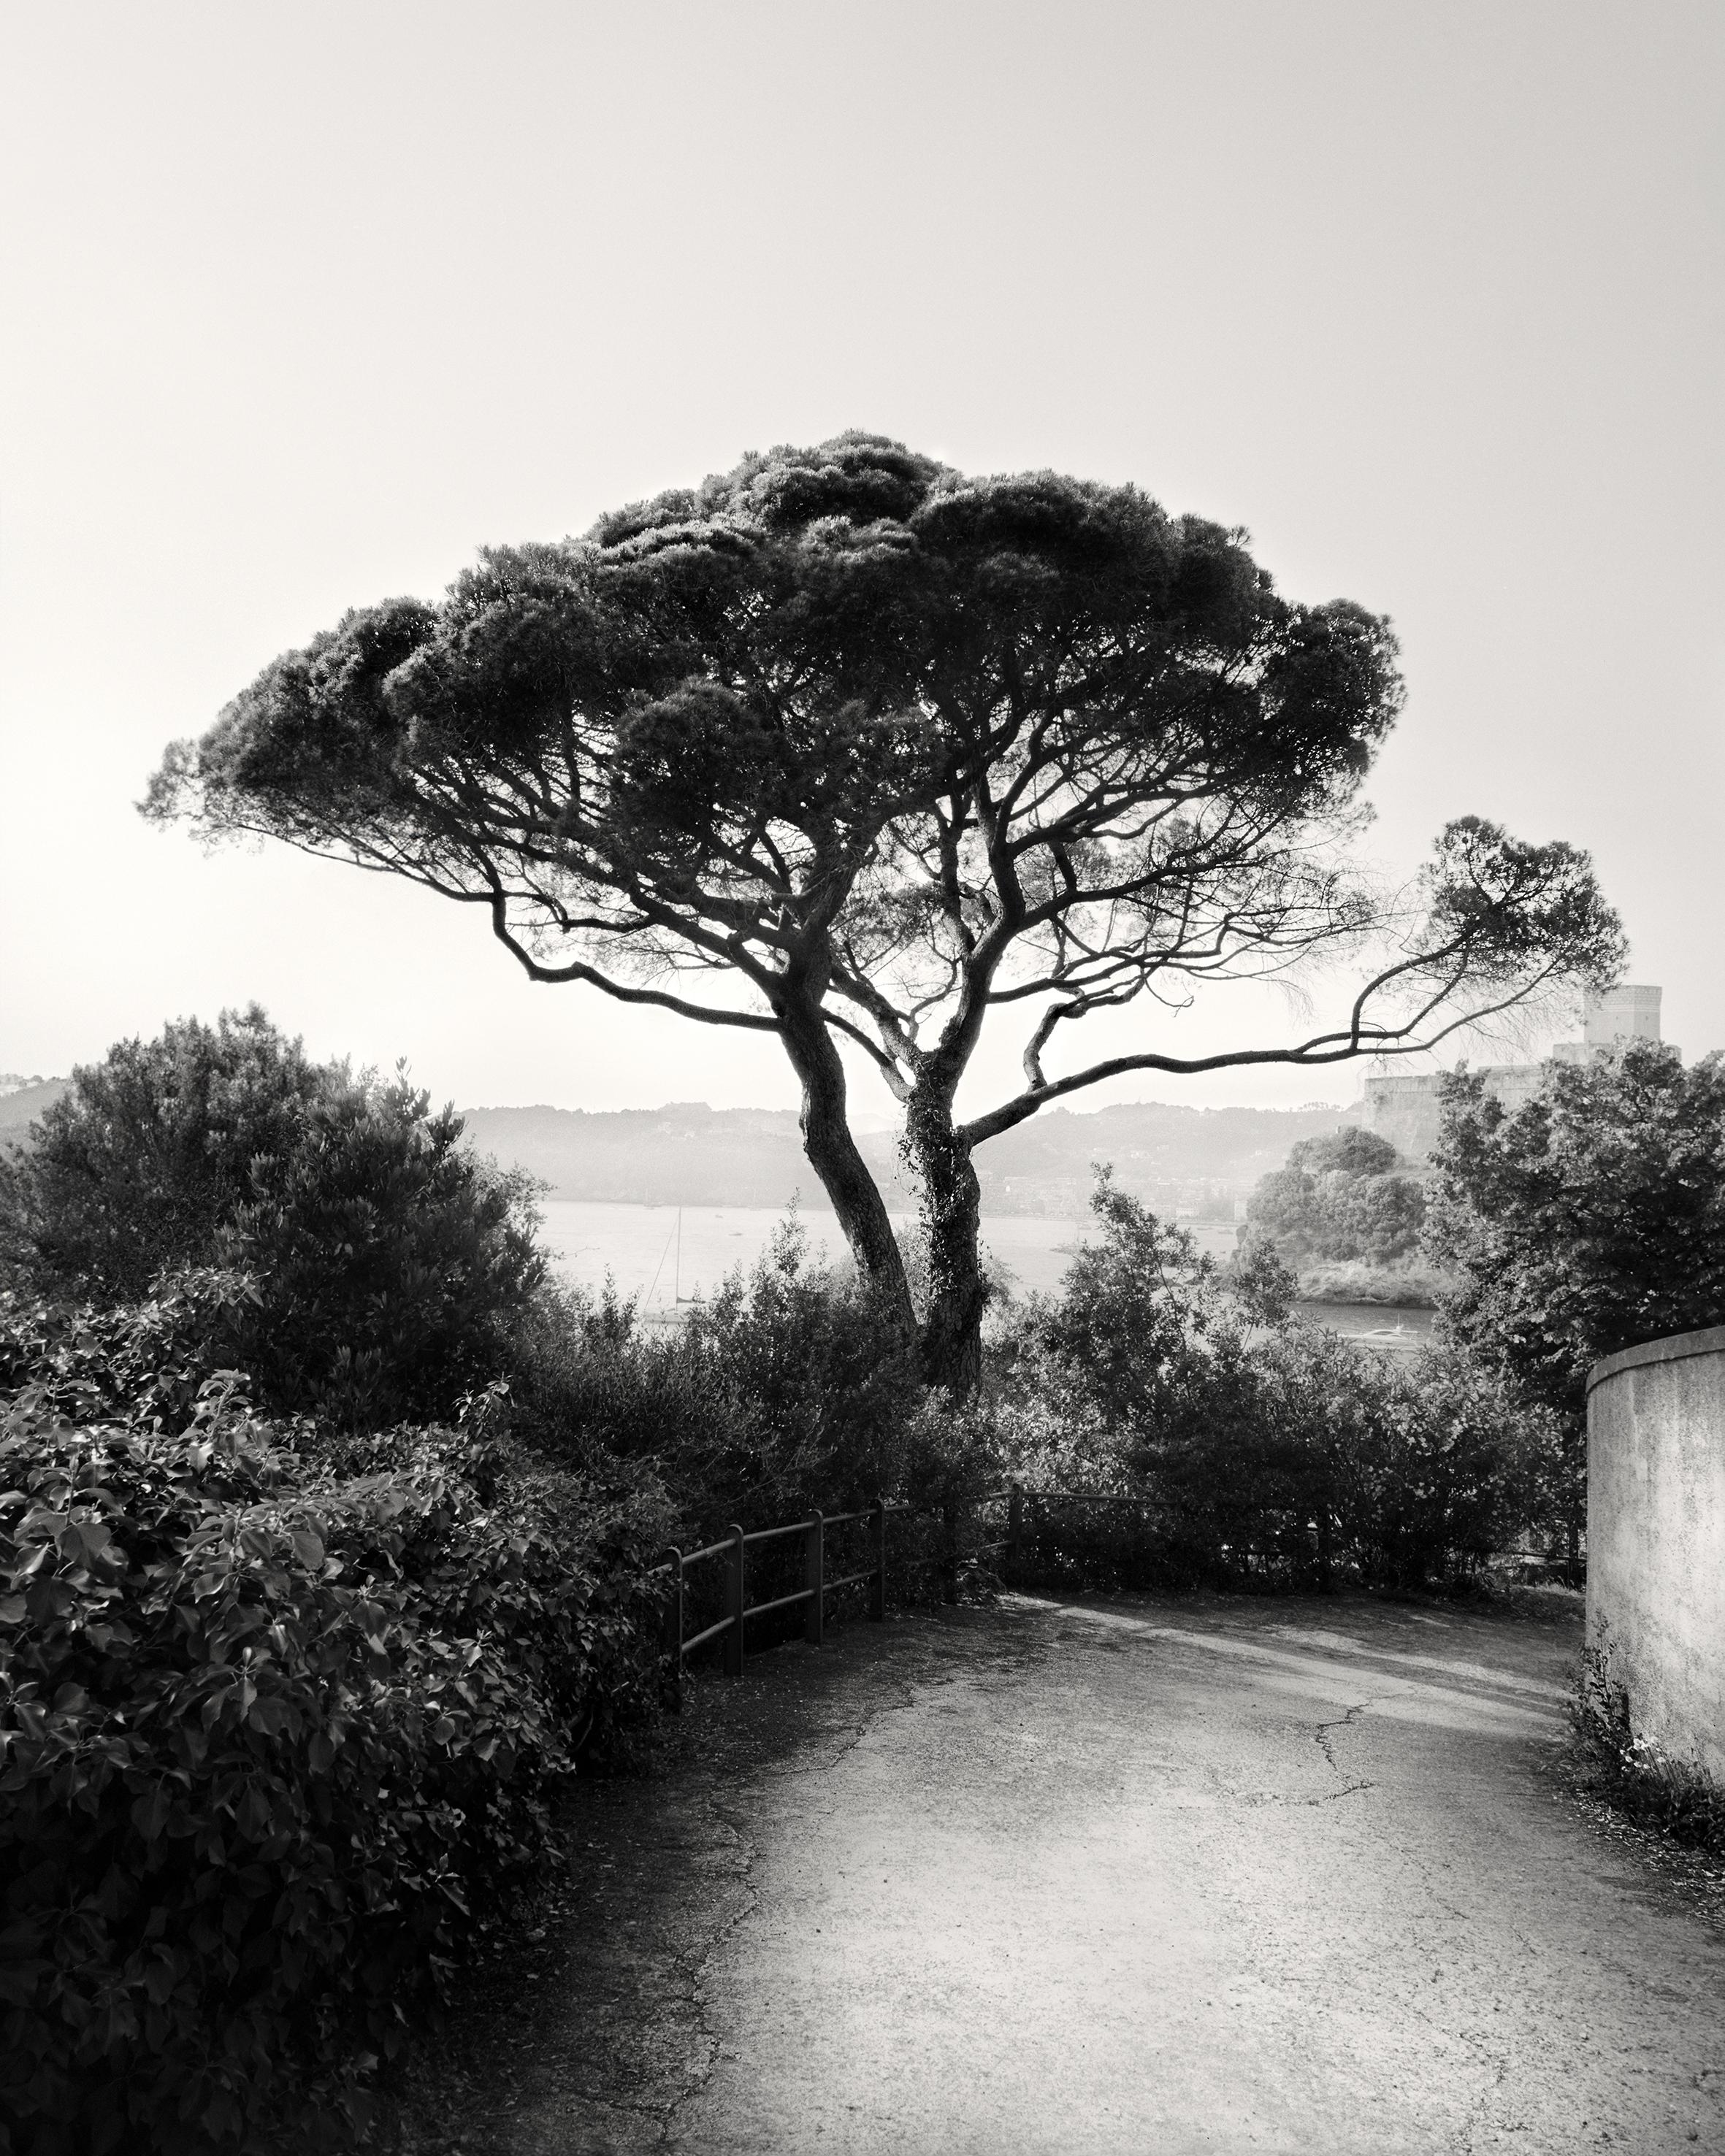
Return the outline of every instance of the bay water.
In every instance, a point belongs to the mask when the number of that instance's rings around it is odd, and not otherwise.
[[[543,1240],[564,1280],[596,1292],[610,1278],[620,1298],[635,1298],[643,1317],[655,1322],[674,1320],[677,1310],[713,1293],[731,1271],[753,1268],[787,1216],[775,1209],[699,1206],[672,1207],[551,1199],[542,1202]],[[984,1219],[983,1240],[992,1265],[1016,1292],[1057,1293],[1074,1251],[1098,1232],[1093,1219],[998,1214]],[[1409,1352],[1431,1334],[1433,1312],[1378,1306],[1310,1303],[1300,1306],[1309,1318],[1387,1352]],[[837,1261],[846,1255],[845,1240],[832,1211],[811,1206],[798,1212],[813,1258]],[[1206,1224],[1192,1226],[1202,1247],[1220,1259],[1236,1247],[1233,1226]]]

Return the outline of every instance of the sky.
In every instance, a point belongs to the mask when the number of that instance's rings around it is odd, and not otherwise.
[[[0,5],[0,1071],[63,1073],[121,1037],[256,999],[317,1053],[394,1065],[460,1104],[794,1106],[796,1087],[775,1044],[528,983],[469,911],[409,887],[273,849],[211,853],[133,810],[167,742],[203,729],[267,661],[361,603],[440,590],[482,545],[578,533],[603,509],[730,466],[744,450],[866,427],[976,472],[1045,467],[1141,485],[1167,507],[1239,525],[1290,597],[1356,598],[1398,626],[1409,702],[1372,779],[1374,855],[1405,874],[1447,817],[1469,812],[1588,848],[1632,938],[1631,978],[1663,985],[1666,1034],[1692,1055],[1725,1043],[1722,575],[1725,13],[1717,5],[1205,0],[1104,4],[585,4],[199,6]],[[1106,1096],[1285,1105],[1352,1096],[1350,1074],[1268,1071],[1118,1082]],[[1301,1020],[1265,990],[1221,988],[1156,1034],[1177,1053],[1286,1037]],[[978,1059],[976,1105],[1012,1085],[1017,1042]]]

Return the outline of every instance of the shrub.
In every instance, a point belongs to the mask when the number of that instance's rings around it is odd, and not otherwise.
[[[63,1287],[80,1282],[116,1301],[136,1300],[162,1270],[210,1262],[219,1233],[253,1193],[254,1176],[292,1152],[306,1111],[325,1090],[329,1075],[275,1030],[255,1004],[243,1013],[222,1012],[214,1029],[194,1019],[169,1024],[155,1040],[119,1042],[98,1065],[75,1069],[68,1091],[44,1111],[26,1154],[10,1162],[0,1186],[0,1208],[13,1255],[38,1281]]]
[[[218,1246],[224,1255],[251,1269],[260,1285],[255,1313],[234,1344],[265,1404],[285,1412],[311,1411],[358,1426],[451,1414],[462,1394],[481,1389],[505,1367],[508,1337],[524,1302],[545,1278],[547,1263],[534,1242],[529,1178],[498,1171],[461,1148],[461,1122],[451,1110],[431,1115],[427,1096],[399,1079],[384,1084],[339,1072],[305,1114],[296,1147],[270,1173],[255,1178],[255,1195],[238,1209]]]
[[[15,1414],[24,1413],[19,1396],[27,1396],[34,1420],[183,1425],[189,1420],[208,1378],[233,1360],[226,1352],[255,1303],[256,1288],[250,1276],[235,1270],[190,1268],[159,1280],[155,1295],[133,1306],[74,1305],[13,1291],[0,1293],[0,1401],[12,1400]]]
[[[1480,1079],[1460,1071],[1444,1082],[1443,1130],[1433,1158],[1439,1180],[1425,1239],[1431,1255],[1453,1277],[1439,1306],[1444,1330],[1525,1400],[1558,1413],[1565,1435],[1568,1456],[1554,1483],[1568,1492],[1566,1532],[1571,1559],[1578,1555],[1585,1524],[1586,1381],[1594,1362],[1630,1345],[1725,1322],[1725,1057],[1709,1055],[1686,1070],[1677,1050],[1656,1042],[1632,1040],[1583,1065],[1547,1065],[1539,1092],[1512,1112],[1489,1096]]]
[[[1629,1040],[1619,1052],[1582,1065],[1547,1065],[1539,1093],[1512,1112],[1488,1095],[1480,1079],[1460,1072],[1444,1083],[1443,1131],[1434,1158],[1439,1184],[1426,1240],[1434,1257],[1455,1276],[1442,1310],[1448,1331],[1511,1379],[1520,1392],[1569,1416],[1578,1437],[1584,1419],[1587,1373],[1596,1359],[1641,1342],[1725,1322],[1725,1055],[1709,1055],[1686,1070],[1676,1050],[1650,1040]]]
[[[1472,1560],[1548,1507],[1562,1443],[1555,1420],[1517,1409],[1498,1382],[1455,1353],[1427,1353],[1410,1368],[1395,1365],[1288,1316],[1289,1276],[1262,1246],[1225,1272],[1197,1251],[1191,1237],[1158,1221],[1103,1177],[1093,1202],[1105,1232],[1070,1268],[1062,1301],[1030,1305],[998,1383],[1007,1463],[1027,1491],[1076,1492],[1082,1502],[1032,1504],[1038,1548],[1017,1558],[1065,1577],[1094,1565],[1111,1578],[1180,1584],[1251,1577],[1279,1583],[1324,1581],[1342,1572],[1399,1589]]]
[[[1360,1260],[1324,1261],[1303,1266],[1299,1274],[1299,1299],[1307,1303],[1372,1305],[1390,1308],[1434,1308],[1449,1286],[1444,1276],[1409,1262],[1385,1267]]]
[[[499,1373],[509,1332],[546,1270],[534,1242],[530,1181],[477,1160],[461,1147],[461,1121],[399,1077],[386,1083],[337,1064],[315,1065],[255,1007],[210,1029],[193,1021],[169,1025],[155,1041],[121,1043],[100,1065],[75,1071],[71,1090],[42,1117],[33,1147],[7,1166],[0,1200],[16,1270],[38,1288],[135,1302],[164,1270],[218,1266],[249,1272],[255,1292],[229,1310],[228,1358],[250,1370],[256,1399],[277,1413],[313,1412],[358,1426],[452,1414],[457,1399]]]
[[[898,1341],[867,1288],[807,1263],[806,1234],[792,1218],[749,1274],[735,1273],[669,1337],[650,1338],[615,1295],[542,1296],[517,1337],[511,1383],[523,1435],[549,1457],[590,1463],[608,1455],[654,1460],[690,1532],[778,1523],[811,1510],[847,1511],[899,1491],[905,1473],[909,1425],[923,1397],[911,1342]]]
[[[1373,1355],[1321,1327],[1290,1327],[1257,1348],[1266,1414],[1300,1430],[1311,1460],[1306,1519],[1286,1522],[1285,1540],[1321,1577],[1337,1569],[1398,1591],[1474,1566],[1531,1527],[1555,1525],[1552,1483],[1563,1452],[1556,1419],[1519,1407],[1498,1381],[1463,1354],[1440,1347],[1427,1348],[1405,1363]]]
[[[146,1416],[69,1420],[61,1405],[132,1391],[152,1337],[186,1312],[144,1312],[129,1336],[120,1317],[59,1322],[15,1307],[0,1324],[11,1391],[0,1437],[0,1851],[6,1890],[0,2107],[21,2153],[234,2146],[269,2128],[351,2125],[375,2053],[392,2049],[413,2000],[436,1991],[478,1897],[548,1851],[548,1799],[583,1739],[648,1712],[658,1681],[653,1642],[663,1513],[642,1491],[606,1493],[523,1467],[482,1425],[337,1442],[323,1458],[284,1449],[245,1406],[234,1374],[203,1379],[188,1424],[163,1416],[186,1374],[170,1372]]]

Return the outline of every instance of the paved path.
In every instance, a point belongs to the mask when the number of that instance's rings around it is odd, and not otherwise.
[[[445,2086],[405,2147],[542,2156],[670,2149],[696,2156],[910,2156],[1211,2151],[1419,2152],[1725,2149],[1725,1936],[1559,1792],[1544,1766],[1560,1738],[1573,1629],[1349,1604],[1136,1600],[1033,1604],[848,1632],[834,1650],[763,1657],[741,1687],[707,1689],[693,1722],[718,1762],[584,1798],[589,1882],[549,1928],[533,2010],[506,2029],[495,2013],[535,1972],[512,1965],[476,2018],[477,2082]]]

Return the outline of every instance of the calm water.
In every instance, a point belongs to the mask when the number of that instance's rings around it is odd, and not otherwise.
[[[644,1314],[669,1317],[682,1299],[710,1293],[731,1270],[751,1267],[765,1250],[784,1214],[770,1209],[686,1207],[677,1208],[554,1199],[543,1201],[544,1240],[569,1281],[596,1290],[611,1276],[620,1295],[637,1297]],[[995,1262],[1019,1291],[1056,1291],[1075,1250],[1096,1232],[1089,1220],[1002,1215],[984,1221],[984,1240]],[[1392,1310],[1377,1306],[1305,1304],[1300,1307],[1311,1319],[1389,1352],[1410,1352],[1430,1334],[1434,1316],[1429,1310]],[[846,1252],[835,1216],[828,1210],[806,1208],[801,1215],[813,1250],[836,1260]],[[1232,1226],[1203,1226],[1195,1230],[1202,1246],[1222,1258],[1236,1246]]]
[[[735,1267],[749,1268],[765,1251],[785,1215],[770,1209],[687,1207],[677,1208],[554,1199],[543,1202],[545,1244],[555,1253],[566,1278],[596,1288],[610,1275],[623,1296],[639,1296],[643,1310],[671,1310],[677,1298],[709,1292]],[[1074,1249],[1094,1231],[1092,1222],[1012,1216],[986,1221],[983,1238],[993,1256],[1021,1290],[1057,1289]],[[800,1215],[813,1250],[835,1260],[845,1255],[844,1239],[831,1211],[804,1207]],[[895,1224],[909,1228],[908,1215]]]

